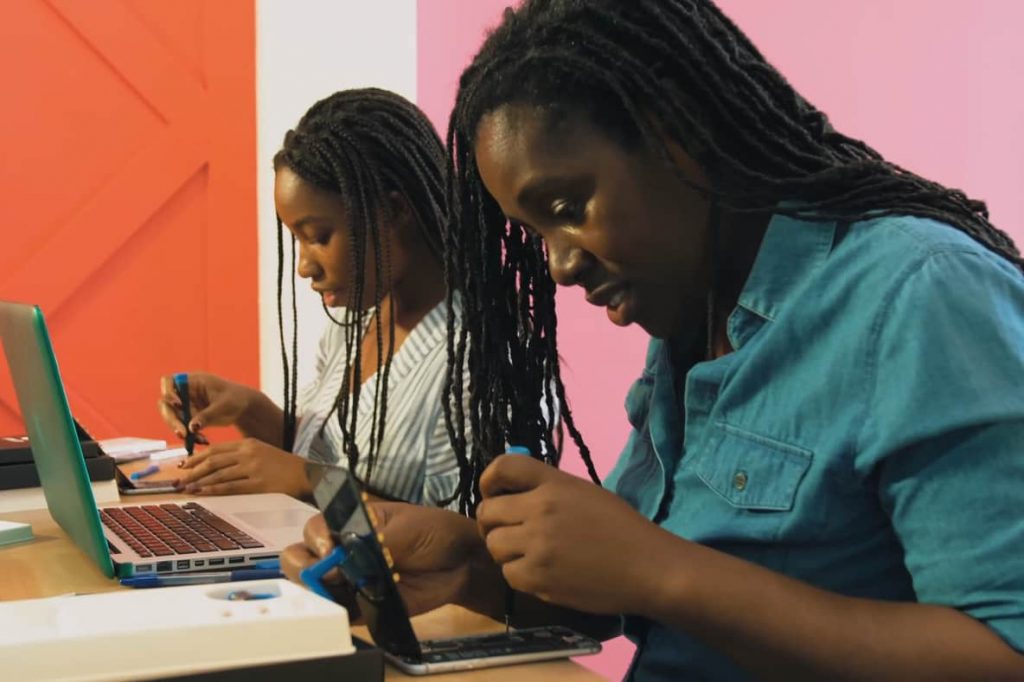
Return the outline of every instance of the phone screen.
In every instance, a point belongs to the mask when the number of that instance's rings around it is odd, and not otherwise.
[[[360,490],[347,470],[310,461],[307,465],[307,474],[312,485],[315,500],[336,543],[345,549],[350,556],[341,569],[348,582],[355,588],[357,602],[375,643],[386,651],[398,656],[419,660],[423,654],[411,625],[406,607],[393,580],[393,576],[363,502]]]

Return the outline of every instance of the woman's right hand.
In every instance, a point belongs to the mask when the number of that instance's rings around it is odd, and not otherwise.
[[[373,520],[394,563],[393,568],[399,575],[398,588],[411,615],[425,612],[445,604],[454,603],[493,617],[499,616],[503,605],[505,583],[498,567],[491,558],[473,520],[451,511],[399,502],[379,502],[368,505]],[[335,546],[321,514],[311,518],[304,530],[304,542],[290,546],[282,554],[282,569],[291,580],[298,582],[300,571],[328,554]],[[340,575],[336,572],[325,577],[325,586],[339,593],[344,593]]]
[[[209,373],[196,372],[188,374],[189,395],[191,418],[188,428],[197,436],[197,442],[206,443],[205,439],[198,434],[207,426],[227,426],[237,424],[253,403],[254,395],[258,395],[258,391],[249,387],[226,380]],[[174,386],[173,375],[161,376],[160,385],[161,396],[158,402],[158,408],[164,421],[178,437],[184,439],[186,434],[181,401]]]

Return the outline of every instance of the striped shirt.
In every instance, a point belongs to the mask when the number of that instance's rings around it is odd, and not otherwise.
[[[447,306],[443,301],[428,313],[411,331],[392,357],[388,383],[388,401],[383,440],[378,445],[370,485],[385,495],[419,504],[437,505],[454,493],[458,478],[458,469],[445,424],[442,396],[447,370],[446,334]],[[316,379],[300,392],[298,407],[299,424],[293,450],[299,456],[348,468],[347,458],[342,449],[343,438],[334,406],[340,390],[346,367],[345,329],[331,323],[321,338],[316,359]],[[379,375],[375,373],[363,382],[358,406],[355,440],[361,454],[357,469],[360,479],[366,480],[365,453],[369,452],[374,400]]]

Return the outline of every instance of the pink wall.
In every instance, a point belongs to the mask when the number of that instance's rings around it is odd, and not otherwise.
[[[976,0],[970,3],[943,3],[932,0],[718,0],[728,14],[807,98],[829,114],[843,132],[865,139],[897,163],[988,201],[994,221],[1024,245],[1024,101],[1020,87],[1024,48],[1017,34],[1024,21],[1024,3],[1001,0]],[[646,338],[640,329],[621,330],[608,323],[603,312],[586,305],[581,291],[564,290],[559,293],[560,336],[568,389],[573,408],[602,475],[611,469],[629,430],[621,405],[627,388],[641,368]],[[510,0],[419,0],[418,13],[418,102],[442,132],[446,129],[459,75]],[[580,661],[611,678],[621,678],[629,659],[631,645],[621,640],[610,643],[602,656]],[[566,469],[582,473],[576,457],[568,453]]]

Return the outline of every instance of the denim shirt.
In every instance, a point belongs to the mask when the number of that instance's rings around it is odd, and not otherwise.
[[[986,624],[1016,650],[1024,650],[1024,280],[1017,268],[950,226],[913,217],[884,217],[841,226],[775,215],[727,328],[734,353],[693,366],[685,377],[684,404],[679,404],[666,342],[651,340],[643,373],[630,390],[625,405],[633,429],[623,453],[604,485],[670,532],[819,587],[853,597],[928,603],[953,607]],[[630,680],[748,679],[730,660],[684,633],[640,618],[626,616],[626,634],[638,645]]]

